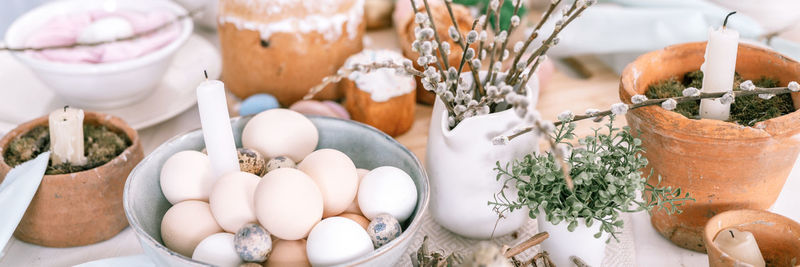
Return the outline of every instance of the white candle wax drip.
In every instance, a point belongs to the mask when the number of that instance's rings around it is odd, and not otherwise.
[[[204,139],[208,155],[211,162],[212,171],[217,179],[230,172],[240,171],[237,153],[228,111],[223,83],[218,80],[208,80],[201,83],[197,88],[197,99]]]
[[[66,107],[65,108],[56,110],[50,113],[49,120],[50,149],[52,152],[51,157],[53,164],[61,164],[69,162],[71,165],[80,166],[86,164],[87,160],[84,154],[84,139],[83,126],[84,114],[83,110]]]
[[[703,74],[702,92],[707,93],[724,92],[732,90],[738,46],[739,32],[723,27],[718,30],[709,29],[709,39],[707,43],[705,54],[705,61],[701,66],[701,70]],[[728,120],[730,115],[730,103],[723,104],[717,99],[702,99],[699,111],[701,118],[720,120]]]

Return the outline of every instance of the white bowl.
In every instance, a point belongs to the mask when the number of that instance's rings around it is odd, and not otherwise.
[[[105,109],[121,107],[134,103],[149,95],[163,77],[176,51],[182,46],[192,33],[193,25],[191,19],[184,19],[180,22],[181,31],[178,37],[166,46],[137,58],[118,62],[93,64],[85,63],[67,63],[37,59],[23,52],[12,53],[16,59],[31,68],[36,75],[68,104],[80,107],[96,109]],[[36,8],[16,19],[6,32],[5,42],[8,47],[22,47],[30,34],[47,22],[53,16],[91,10],[103,9],[113,2],[118,9],[145,11],[156,9],[169,10],[179,16],[188,13],[185,9],[171,1],[149,0],[124,1],[119,0],[62,0],[49,3]]]

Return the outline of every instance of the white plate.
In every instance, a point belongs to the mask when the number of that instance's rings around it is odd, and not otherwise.
[[[217,79],[221,72],[221,57],[218,51],[211,43],[199,36],[193,34],[183,47],[178,50],[169,68],[162,81],[150,96],[139,102],[129,106],[105,110],[91,110],[113,115],[122,118],[133,128],[139,130],[169,119],[181,113],[196,103],[195,87],[204,80],[203,70],[207,70],[210,79]],[[7,52],[0,52],[0,135],[11,130],[20,124],[47,114],[53,110],[63,107],[65,103],[42,83],[38,79],[27,67],[18,62]]]

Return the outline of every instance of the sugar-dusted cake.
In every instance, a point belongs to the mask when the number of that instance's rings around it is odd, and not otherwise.
[[[393,15],[393,20],[400,44],[404,56],[412,60],[416,69],[421,70],[423,69],[416,63],[419,53],[413,51],[411,45],[415,39],[415,28],[419,26],[414,20],[414,11],[409,0],[401,0],[397,2]],[[453,24],[446,7],[442,1],[427,1],[431,6],[431,10],[439,37],[444,41],[445,40],[450,43],[450,54],[448,57],[448,63],[452,66],[459,66],[462,56],[463,50],[456,44],[452,40],[449,36],[448,31]],[[468,9],[464,5],[452,4],[453,14],[457,21],[459,30],[464,35],[470,31],[474,20]],[[417,101],[427,104],[433,104],[435,98],[435,94],[425,90],[417,77]],[[426,14],[424,2],[417,0],[416,5],[417,9]],[[470,71],[469,65],[467,64],[462,71]]]
[[[218,28],[223,60],[223,76],[227,86],[236,96],[243,99],[257,93],[268,93],[274,95],[282,105],[287,106],[302,98],[312,86],[320,83],[323,77],[334,74],[350,55],[359,52],[362,48],[362,38],[365,30],[364,13],[364,0],[228,0],[219,2]],[[317,98],[328,99],[340,98],[341,94],[334,84],[317,94]]]
[[[398,73],[393,69],[380,69],[367,73],[355,72],[342,81],[341,85],[345,93],[344,105],[353,120],[371,125],[392,136],[397,136],[409,130],[414,120],[415,96],[416,81],[411,75]],[[365,50],[360,53],[354,55],[347,60],[346,67],[356,63],[365,64],[375,62],[385,62],[389,60],[401,65],[404,58],[400,53],[389,50]]]

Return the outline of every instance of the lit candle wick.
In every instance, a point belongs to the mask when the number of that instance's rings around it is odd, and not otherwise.
[[[734,12],[730,12],[725,18],[723,24],[723,28],[725,28],[727,24],[728,20],[730,16],[735,14],[738,12],[736,11],[732,11]]]

